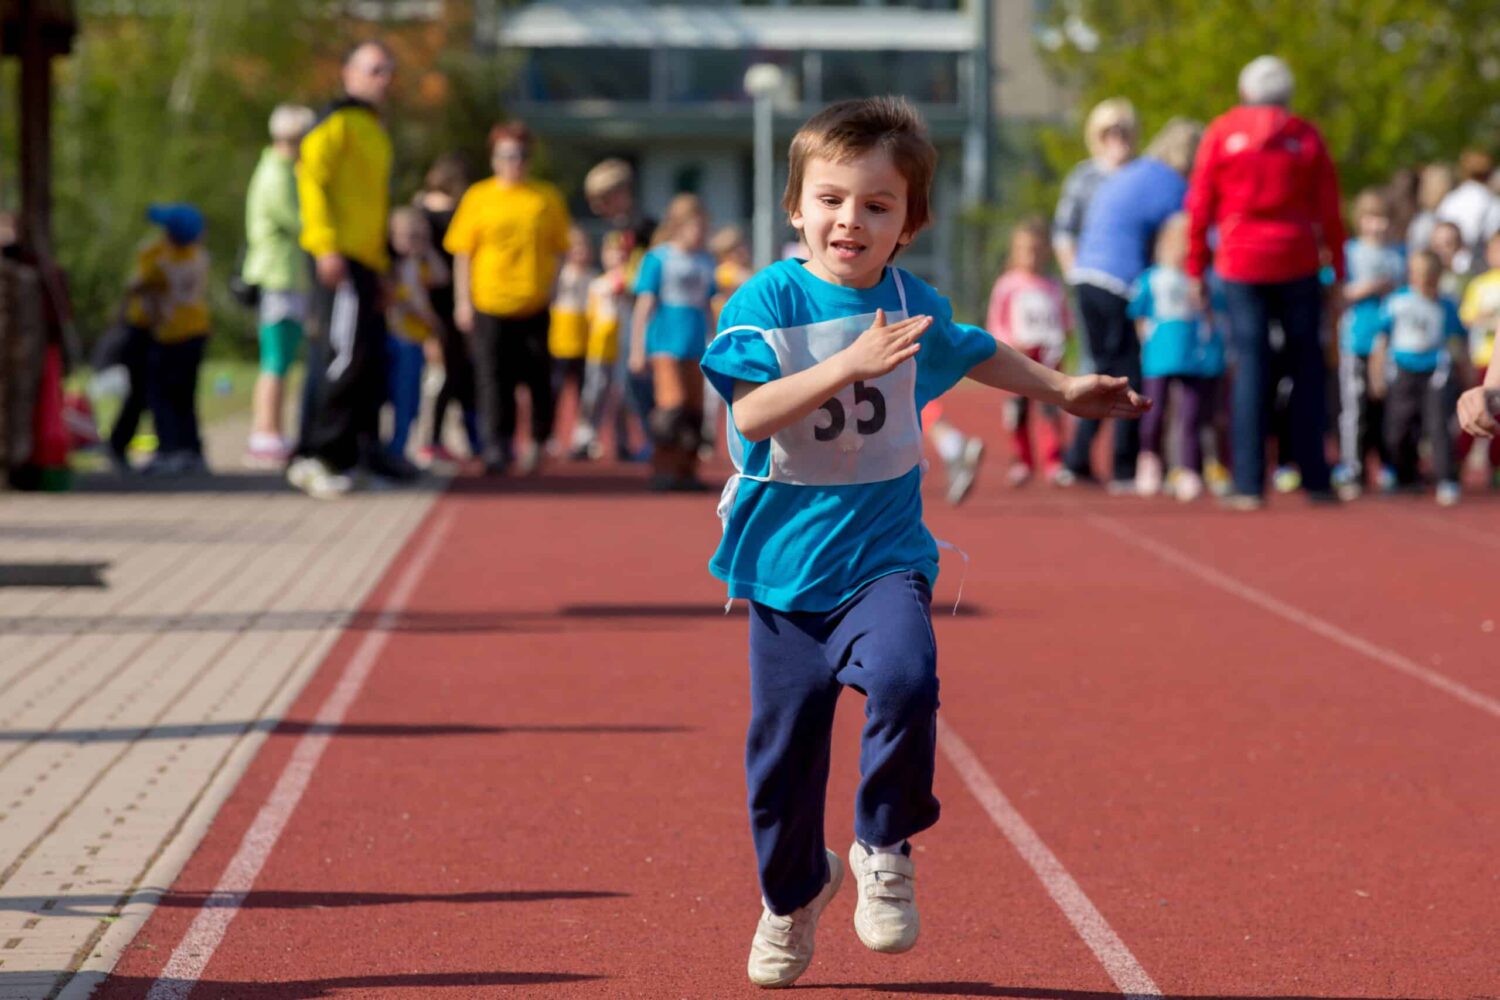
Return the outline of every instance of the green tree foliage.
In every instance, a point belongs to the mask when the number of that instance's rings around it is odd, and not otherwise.
[[[228,296],[227,281],[242,250],[244,196],[253,167],[267,141],[266,124],[274,105],[289,100],[320,107],[336,94],[339,53],[356,39],[382,33],[380,25],[309,15],[319,6],[302,0],[194,0],[190,2],[80,5],[83,20],[73,56],[58,62],[54,126],[54,242],[69,277],[80,330],[90,341],[111,322],[136,250],[151,231],[143,213],[155,201],[188,201],[200,207],[208,222],[206,240],[214,261],[211,301],[217,331],[211,351],[252,356],[251,317]],[[498,113],[503,68],[471,50],[469,33],[456,29],[425,65],[401,66],[389,116],[397,148],[395,195],[408,197],[434,155],[451,150],[469,153],[480,164],[486,128]],[[15,97],[13,72],[0,98],[13,105]]]
[[[1208,121],[1235,103],[1238,72],[1253,57],[1271,52],[1287,60],[1297,78],[1292,109],[1315,123],[1323,132],[1336,159],[1345,193],[1387,180],[1395,170],[1435,159],[1450,159],[1470,143],[1493,145],[1500,134],[1500,115],[1492,99],[1500,68],[1500,25],[1490,0],[1226,0],[1207,4],[1196,0],[1064,0],[1053,5],[1049,36],[1058,43],[1052,56],[1059,73],[1080,87],[1080,114],[1099,99],[1118,94],[1131,98],[1141,114],[1146,136],[1175,114]],[[1083,157],[1077,126],[1060,142],[1050,143],[1049,154],[1059,168]]]

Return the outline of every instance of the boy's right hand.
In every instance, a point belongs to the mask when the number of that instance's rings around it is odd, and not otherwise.
[[[883,309],[878,309],[873,324],[843,352],[847,377],[852,381],[872,379],[888,373],[920,351],[920,338],[931,325],[932,317],[925,315],[910,317],[898,323],[887,325]]]
[[[1457,409],[1460,425],[1463,431],[1475,437],[1491,439],[1500,429],[1500,389],[1487,389],[1483,387],[1476,387],[1463,393],[1458,402]]]

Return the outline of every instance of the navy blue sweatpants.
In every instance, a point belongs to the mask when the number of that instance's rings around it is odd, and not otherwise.
[[[782,612],[751,601],[750,634],[751,717],[746,755],[750,815],[763,896],[773,912],[786,915],[813,900],[825,882],[824,821],[832,728],[837,700],[846,686],[867,697],[860,760],[861,781],[856,796],[855,836],[867,845],[891,846],[935,824],[940,806],[932,792],[938,700],[935,640],[931,624],[929,583],[920,573],[892,573],[873,582],[830,612]]]

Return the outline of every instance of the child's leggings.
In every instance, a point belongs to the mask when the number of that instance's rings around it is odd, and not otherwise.
[[[1041,454],[1042,467],[1049,472],[1060,467],[1062,462],[1061,439],[1061,411],[1056,407],[1035,403],[1023,396],[1013,396],[1005,402],[1005,424],[1012,437],[1012,453],[1015,462],[1032,469],[1036,464],[1031,435],[1034,426],[1037,448]],[[1042,363],[1042,352],[1039,347],[1021,351],[1030,360]]]
[[[388,335],[387,350],[388,390],[393,412],[393,431],[386,449],[393,455],[404,457],[411,428],[417,416],[420,404],[422,375],[426,363],[422,345]]]
[[[872,847],[896,845],[937,822],[940,805],[932,793],[938,700],[935,640],[930,621],[930,588],[925,576],[909,570],[878,578],[831,612],[782,612],[754,602],[750,605],[751,716],[746,753],[750,816],[763,897],[772,911],[783,916],[805,905],[819,893],[827,877],[824,837],[825,803],[835,706],[845,687],[866,695],[854,834]]]
[[[1179,433],[1181,466],[1194,472],[1202,472],[1202,453],[1201,432],[1210,421],[1217,380],[1210,378],[1183,376],[1157,376],[1144,379],[1144,392],[1155,404],[1141,420],[1141,451],[1161,456],[1162,452],[1169,392],[1175,386],[1176,394],[1171,403]]]

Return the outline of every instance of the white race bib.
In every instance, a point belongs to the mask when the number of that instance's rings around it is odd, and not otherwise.
[[[1411,354],[1424,354],[1438,349],[1442,343],[1444,328],[1444,313],[1440,304],[1411,296],[1405,296],[1393,307],[1391,345],[1394,351]]]

